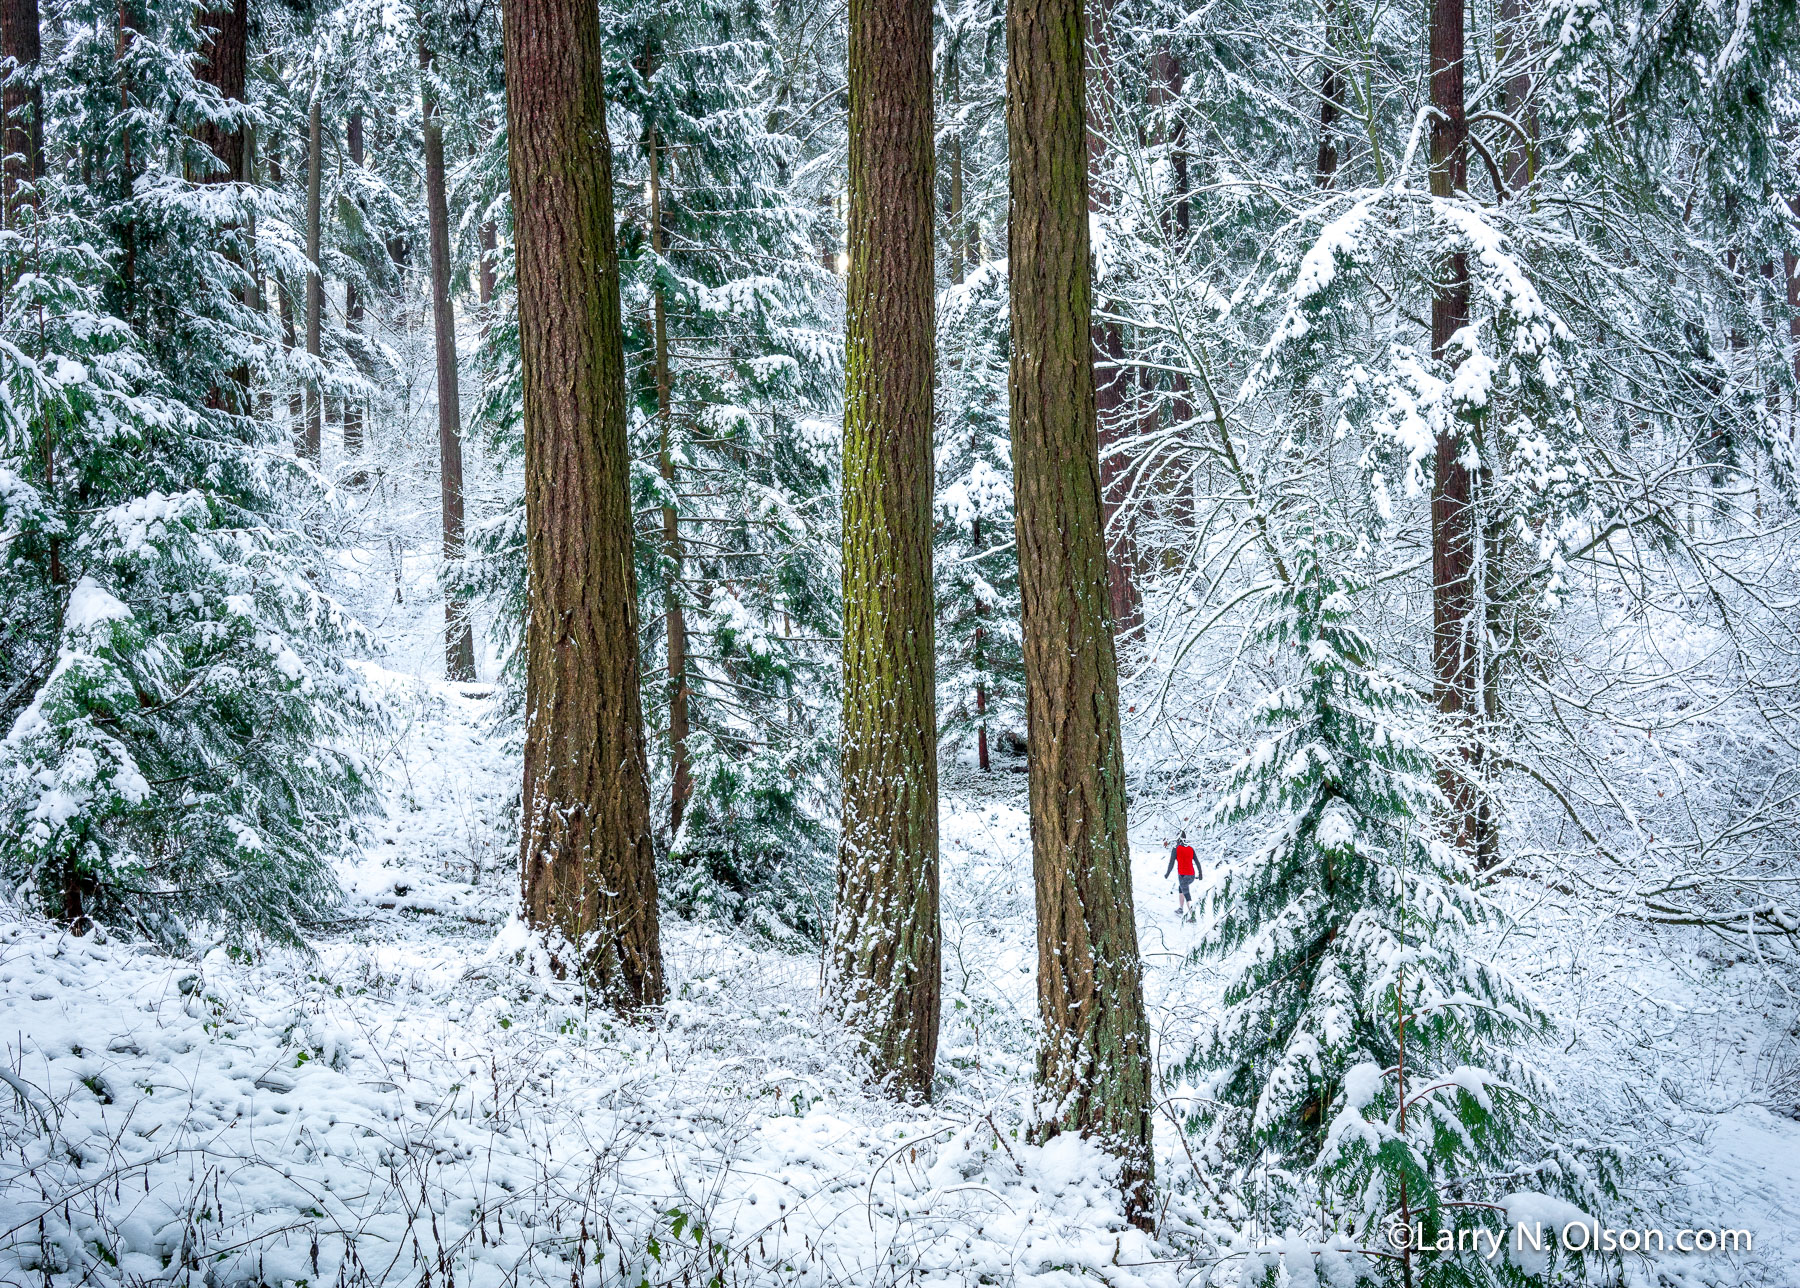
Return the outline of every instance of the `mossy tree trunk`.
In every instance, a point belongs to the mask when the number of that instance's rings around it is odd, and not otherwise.
[[[851,0],[848,325],[843,487],[843,633],[842,824],[828,986],[833,1004],[864,1040],[874,1076],[909,1094],[930,1095],[938,1037],[940,996],[934,614],[932,567],[934,297],[932,0]]]
[[[597,7],[584,0],[504,0],[502,16],[522,364],[529,587],[521,877],[526,919],[549,937],[557,970],[575,969],[602,1001],[622,1014],[660,1003],[664,995],[642,717],[618,263],[603,91],[603,54]]]
[[[1011,197],[1009,252],[1012,292],[1011,416],[1028,724],[1030,807],[1039,940],[1038,995],[1044,1035],[1038,1063],[1044,1138],[1067,1130],[1093,1137],[1120,1158],[1123,1195],[1133,1220],[1147,1222],[1152,1181],[1150,1053],[1133,908],[1117,687],[1100,485],[1093,360],[1084,89],[1082,0],[1012,0],[1008,14],[1008,121]]]
[[[451,255],[446,177],[441,126],[431,79],[432,54],[421,40],[419,51],[429,250],[434,329],[440,475],[442,559],[447,572],[459,568],[463,554],[465,534],[459,388],[454,310],[450,299]],[[453,577],[446,577],[444,604],[445,613],[446,675],[451,681],[472,681],[476,678],[471,625],[465,612],[460,611],[452,587]]]

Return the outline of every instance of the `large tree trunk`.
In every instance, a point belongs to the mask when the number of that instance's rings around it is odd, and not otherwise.
[[[1449,423],[1437,439],[1431,504],[1434,696],[1457,740],[1453,760],[1440,771],[1441,786],[1449,802],[1451,839],[1458,847],[1484,861],[1491,861],[1492,829],[1481,784],[1484,776],[1483,749],[1478,722],[1484,710],[1482,630],[1485,615],[1477,605],[1477,515],[1473,501],[1473,474],[1467,462],[1476,452],[1465,426]],[[1430,183],[1433,196],[1446,199],[1467,188],[1467,131],[1464,107],[1464,0],[1433,0],[1430,30],[1430,98],[1435,109],[1430,142]],[[1443,257],[1436,272],[1432,306],[1432,354],[1453,368],[1460,360],[1450,342],[1471,316],[1467,254],[1458,250]]]
[[[364,445],[364,413],[359,399],[352,397],[345,399],[342,424],[343,444],[347,456],[361,455]],[[363,166],[365,157],[364,123],[362,111],[354,108],[349,114],[346,125],[346,141],[352,164],[359,169]],[[345,327],[352,332],[360,331],[363,324],[365,305],[352,279],[345,283]]]
[[[316,465],[322,460],[322,391],[319,385],[316,365],[322,357],[321,330],[323,287],[321,252],[322,123],[320,99],[315,95],[310,106],[307,158],[306,247],[310,267],[306,280],[305,325],[306,351],[316,364],[306,383],[305,456]]]
[[[1116,669],[1103,530],[1093,364],[1085,128],[1082,0],[1011,0],[1007,30],[1011,206],[1009,256],[1012,290],[1011,417],[1028,725],[1029,783],[1039,942],[1038,995],[1044,1033],[1038,1059],[1040,1097],[1054,1109],[1039,1134],[1073,1131],[1098,1138],[1122,1160],[1121,1184],[1132,1219],[1147,1223],[1152,1179],[1149,1036],[1143,1006],[1129,859]]]
[[[1130,490],[1130,457],[1123,447],[1130,435],[1132,420],[1129,411],[1131,380],[1124,365],[1125,349],[1121,324],[1097,319],[1091,321],[1092,341],[1100,359],[1095,372],[1101,483],[1107,547],[1109,600],[1114,628],[1124,633],[1141,625],[1141,599],[1136,577],[1138,553],[1133,523],[1118,521],[1118,512]],[[1105,163],[1106,144],[1099,123],[1092,123],[1087,133],[1090,174],[1088,201],[1089,214],[1102,213],[1108,204],[1107,193],[1098,180]],[[1110,52],[1107,29],[1112,0],[1093,0],[1096,68],[1104,92],[1111,89]]]
[[[670,827],[672,837],[679,830],[692,792],[692,773],[688,748],[690,688],[687,667],[687,634],[681,588],[684,561],[677,510],[672,503],[661,507],[664,555],[668,571],[664,602],[669,704],[669,741],[671,778]],[[671,444],[672,420],[672,384],[665,301],[659,280],[653,288],[653,323],[659,428],[659,471],[672,496],[676,480]],[[664,250],[660,156],[660,142],[653,126],[646,136],[649,166],[651,239],[653,252],[660,258]]]
[[[587,0],[503,0],[504,51],[522,362],[529,586],[521,880],[527,921],[550,937],[558,969],[573,965],[606,1004],[624,1013],[662,1002],[664,992],[642,719],[619,277],[603,91],[604,58],[597,7]]]
[[[442,556],[445,569],[446,675],[452,682],[476,680],[471,624],[451,593],[449,572],[460,567],[465,537],[459,390],[454,312],[450,298],[451,254],[441,125],[430,81],[431,53],[421,40],[419,51],[430,268],[434,330],[441,490]]]
[[[934,303],[932,0],[851,0],[848,321],[843,487],[843,631],[842,818],[831,961],[831,994],[848,1024],[862,1035],[874,1076],[905,1092],[929,1096],[934,1072],[940,1005],[934,610],[932,570]]]

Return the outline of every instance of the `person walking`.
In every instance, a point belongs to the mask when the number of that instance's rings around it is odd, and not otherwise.
[[[1190,889],[1193,882],[1201,873],[1195,850],[1187,843],[1186,833],[1181,831],[1171,851],[1165,873],[1165,880],[1173,873],[1178,879],[1178,914],[1189,915],[1191,904]]]

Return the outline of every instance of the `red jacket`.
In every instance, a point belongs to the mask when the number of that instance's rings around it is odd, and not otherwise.
[[[1171,853],[1168,867],[1165,871],[1165,878],[1172,873],[1180,876],[1194,877],[1199,875],[1196,853],[1192,847],[1184,843],[1177,843]]]

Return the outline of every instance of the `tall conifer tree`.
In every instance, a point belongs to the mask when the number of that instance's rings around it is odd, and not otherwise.
[[[598,10],[582,0],[507,0],[502,11],[516,255],[526,477],[526,536],[529,573],[522,847],[522,876],[526,918],[551,938],[558,967],[576,970],[607,1004],[623,1012],[659,1003],[664,994],[639,683],[638,632],[617,257]]]
[[[843,796],[831,986],[836,1005],[864,1040],[875,1076],[913,1093],[929,1096],[937,1043],[940,1002],[935,674],[932,563],[934,280],[932,9],[930,0],[852,0],[850,7],[850,216],[843,499],[844,675],[842,743]]]
[[[1010,269],[1012,284],[1011,426],[1015,475],[1015,521],[1020,560],[1034,876],[1037,896],[1039,1011],[1044,1030],[1037,1066],[1045,1137],[1069,1130],[1094,1137],[1121,1159],[1120,1185],[1133,1220],[1148,1221],[1152,1178],[1149,1034],[1144,1012],[1129,858],[1117,680],[1101,497],[1092,345],[1082,0],[1012,0],[1008,13],[1008,121],[1011,169]]]

